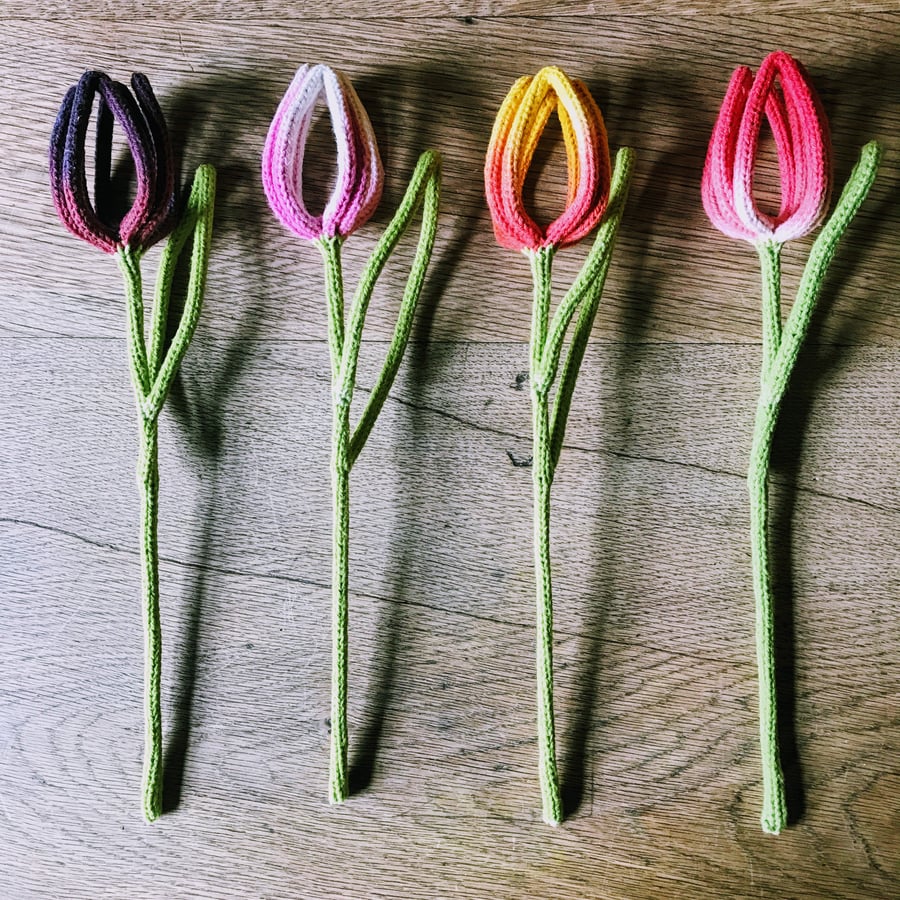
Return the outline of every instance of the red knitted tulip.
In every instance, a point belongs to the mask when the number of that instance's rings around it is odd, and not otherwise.
[[[728,236],[753,242],[772,241],[779,243],[808,234],[821,223],[828,208],[832,173],[829,129],[821,104],[804,68],[787,53],[778,50],[765,58],[755,78],[748,67],[742,66],[734,72],[712,135],[702,181],[702,196],[705,209],[713,224]],[[775,139],[781,179],[781,206],[777,216],[770,216],[759,209],[753,196],[753,181],[763,114],[767,118]]]
[[[733,75],[712,134],[702,181],[702,201],[712,223],[726,235],[753,243],[760,260],[762,275],[762,352],[761,387],[748,467],[751,566],[754,589],[762,783],[762,830],[779,834],[788,824],[788,809],[778,741],[774,599],[770,575],[768,481],[773,437],[781,405],[836,247],[874,180],[881,153],[877,143],[866,144],[829,220],[825,221],[831,189],[832,170],[830,136],[823,108],[802,65],[780,50],[766,57],[755,77],[747,67],[739,67]],[[767,117],[777,147],[781,184],[781,201],[778,215],[763,214],[753,198],[753,182],[763,115]],[[812,247],[787,318],[782,311],[781,255],[785,241],[805,235],[823,225]]]

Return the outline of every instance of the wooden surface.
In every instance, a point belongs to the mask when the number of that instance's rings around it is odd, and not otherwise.
[[[0,757],[0,896],[7,898],[397,898],[886,898],[900,895],[897,661],[900,644],[900,318],[896,286],[900,277],[900,14],[847,3],[813,14],[800,2],[762,16],[740,2],[729,17],[707,14],[714,4],[578,3],[503,2],[232,4],[203,0],[169,13],[169,3],[10,3],[0,21]],[[431,145],[446,153],[442,232],[407,361],[353,478],[351,728],[354,798],[340,809],[326,805],[329,632],[328,382],[319,255],[279,227],[264,203],[257,164],[267,125],[295,67],[305,60],[335,63],[351,74],[374,120],[389,178],[377,218],[346,244],[351,280],[395,206],[418,152]],[[113,261],[69,236],[55,218],[47,187],[46,143],[62,92],[89,65],[121,77],[142,69],[157,88],[187,170],[204,160],[220,169],[218,216],[206,309],[160,427],[168,815],[150,828],[139,817],[142,653],[138,604],[136,429],[126,366],[120,279]],[[760,359],[756,255],[710,228],[697,189],[708,135],[731,69],[779,46],[799,55],[813,74],[831,120],[839,185],[866,139],[881,139],[887,155],[875,188],[839,251],[778,428],[773,497],[783,737],[793,825],[779,838],[762,835],[745,471]],[[494,245],[479,175],[493,114],[513,78],[553,61],[587,81],[604,110],[613,147],[633,145],[640,158],[618,250],[576,397],[553,500],[559,747],[570,818],[556,831],[540,823],[535,761],[530,493],[527,352],[529,277],[524,260]],[[359,381],[365,394],[388,335],[408,253],[388,270],[371,315]],[[546,216],[559,206],[561,148],[549,141],[533,201]],[[572,281],[585,246],[558,256],[558,285]],[[788,248],[786,284],[795,286],[809,242]]]

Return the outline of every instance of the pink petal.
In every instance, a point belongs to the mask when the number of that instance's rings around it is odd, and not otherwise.
[[[712,223],[728,237],[753,241],[760,236],[756,230],[748,228],[740,219],[735,208],[734,187],[734,161],[740,124],[753,80],[749,67],[742,66],[734,71],[712,133],[702,179],[701,192],[704,207]]]

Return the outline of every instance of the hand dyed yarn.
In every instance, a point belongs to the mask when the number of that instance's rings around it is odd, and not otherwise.
[[[784,241],[805,236],[821,224],[827,214],[832,180],[831,146],[826,115],[805,69],[786,52],[776,51],[764,59],[755,77],[748,67],[739,67],[733,75],[711,137],[702,183],[702,202],[711,221],[725,235],[755,244],[762,271],[762,361],[761,384],[748,471],[751,553],[756,613],[755,619],[763,789],[761,826],[766,833],[779,834],[788,822],[778,742],[774,646],[773,602],[768,559],[768,478],[772,439],[782,401],[835,248],[873,184],[882,152],[875,142],[866,144],[833,212],[814,243],[787,320],[781,321],[781,251]],[[753,181],[763,115],[767,119],[776,143],[781,181],[781,204],[777,216],[761,212],[753,195]]]
[[[98,71],[87,71],[65,95],[52,132],[50,151],[50,179],[52,196],[60,219],[73,234],[111,254],[129,246],[145,250],[170,232],[175,224],[174,166],[171,147],[163,115],[146,76],[135,72],[131,79],[133,97],[126,87]],[[134,164],[136,177],[136,196],[131,209],[118,221],[114,221],[114,206],[116,198],[112,196],[110,180],[113,123],[118,123],[124,132]],[[85,142],[95,96],[97,103],[94,205],[89,196],[85,160]]]
[[[522,251],[530,261],[534,287],[530,350],[530,376],[533,424],[534,539],[537,597],[537,691],[539,773],[544,820],[557,825],[563,816],[556,758],[553,689],[553,610],[550,553],[550,492],[563,441],[574,388],[603,289],[628,190],[634,159],[631,149],[619,150],[612,173],[603,116],[583,82],[569,79],[558,67],[545,67],[533,77],[526,76],[516,81],[502,104],[494,124],[485,165],[485,190],[497,240],[502,246]],[[567,154],[568,194],[564,212],[546,227],[538,224],[525,211],[522,194],[529,166],[549,117],[555,110],[560,120]],[[557,250],[581,240],[599,225],[596,240],[578,276],[550,317],[552,261]],[[550,393],[556,381],[565,338],[576,312],[577,317],[551,412]]]
[[[279,105],[269,130],[263,157],[263,175],[265,191],[274,212],[285,225],[306,240],[315,241],[321,238],[345,237],[363,225],[373,214],[381,198],[384,174],[372,125],[352,85],[344,74],[323,65],[302,65]],[[321,215],[314,216],[307,211],[303,194],[303,167],[307,138],[319,100],[325,100],[331,120],[337,147],[337,172],[334,190]]]
[[[348,797],[348,737],[347,714],[348,642],[349,474],[371,431],[396,376],[411,331],[413,319],[435,239],[439,199],[441,158],[434,150],[422,153],[400,207],[375,247],[363,271],[346,322],[341,249],[344,239],[371,218],[381,197],[383,171],[371,122],[347,76],[324,65],[301,66],[279,105],[268,132],[262,160],[263,185],[272,210],[285,226],[318,246],[325,264],[329,346],[331,358],[333,423],[331,468],[334,497],[333,562],[333,638],[329,801],[341,803]],[[350,409],[365,318],[373,288],[387,261],[421,206],[422,220],[418,244],[383,367],[357,425],[351,430]],[[318,100],[324,100],[329,112],[338,151],[336,184],[321,216],[309,214],[303,196],[303,164],[307,139]]]
[[[212,226],[216,171],[206,164],[198,167],[183,211],[176,211],[175,170],[165,120],[146,76],[136,73],[131,76],[132,93],[122,84],[97,71],[87,71],[65,95],[52,132],[49,157],[50,187],[59,218],[74,235],[116,257],[125,280],[127,307],[127,335],[131,376],[141,428],[138,477],[142,501],[141,530],[142,604],[145,645],[145,741],[142,811],[151,823],[161,814],[163,781],[161,691],[162,634],[160,621],[157,536],[159,492],[158,451],[158,419],[172,382],[196,328],[204,294]],[[114,123],[123,129],[134,164],[137,179],[136,196],[131,208],[122,218],[115,217],[110,175]],[[147,249],[170,233],[161,257],[148,347],[144,332],[144,303],[140,262]],[[168,312],[176,266],[190,238],[192,242],[189,279],[183,312],[169,348],[165,347]],[[95,179],[93,204],[87,186],[85,143],[95,97],[97,102]]]

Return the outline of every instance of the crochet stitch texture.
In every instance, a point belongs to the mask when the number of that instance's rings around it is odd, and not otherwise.
[[[215,169],[205,164],[197,169],[185,208],[176,216],[174,168],[166,124],[147,77],[135,72],[130,81],[135,95],[100,71],[88,71],[65,95],[51,135],[49,163],[51,193],[61,221],[72,233],[116,258],[125,280],[129,363],[140,425],[138,479],[142,502],[140,543],[142,574],[142,609],[145,649],[145,742],[142,803],[144,817],[151,822],[161,815],[163,775],[161,694],[162,636],[160,617],[157,537],[159,496],[158,421],[167,394],[198,323],[205,286],[211,238],[215,188]],[[123,128],[135,165],[137,179],[136,198],[130,210],[117,222],[111,211],[110,167],[114,121]],[[145,335],[141,259],[148,247],[172,232],[162,254],[148,345]],[[188,284],[183,311],[170,345],[165,347],[168,314],[176,267],[189,239],[192,243]],[[87,187],[85,143],[95,95],[98,99],[94,201]]]
[[[148,80],[143,74],[133,73],[131,80],[133,96],[126,87],[98,71],[87,71],[65,95],[52,132],[49,165],[51,194],[61,221],[76,236],[109,253],[128,245],[147,248],[165,236],[175,225],[174,163],[165,120]],[[116,223],[112,218],[110,176],[113,122],[123,129],[135,167],[136,196],[130,211]],[[97,100],[94,203],[90,200],[85,163],[85,142],[95,96]]]

